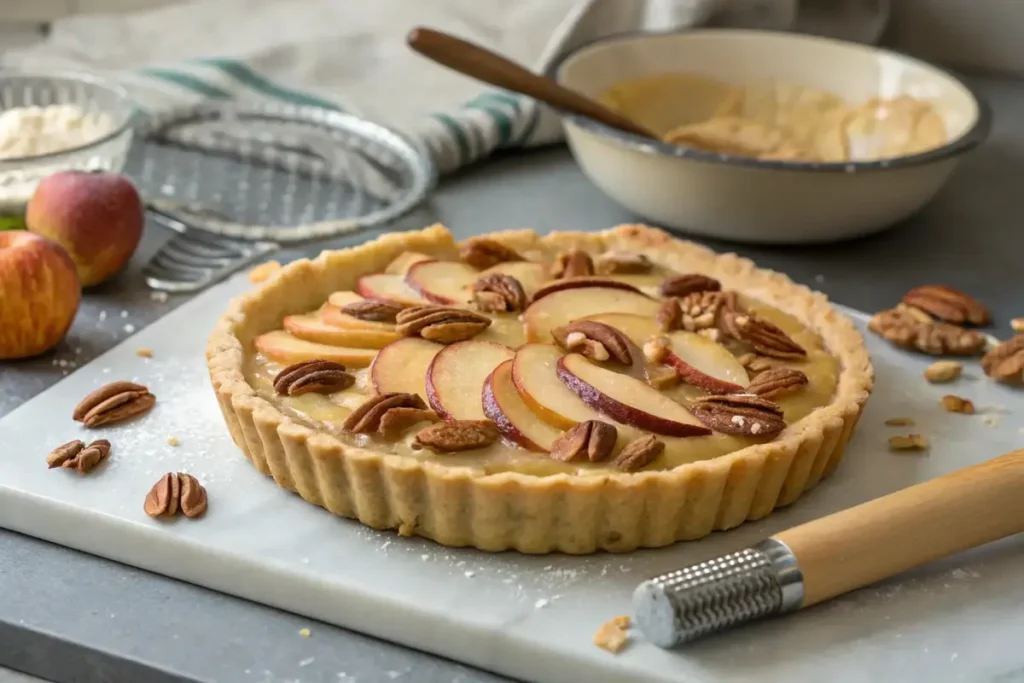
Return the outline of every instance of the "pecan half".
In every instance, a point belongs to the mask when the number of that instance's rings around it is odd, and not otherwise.
[[[153,486],[147,495],[144,504],[144,512],[151,517],[174,517],[179,510],[187,517],[192,518],[200,516],[208,509],[208,498],[206,490],[194,476],[184,473],[177,473],[169,472],[161,477]]]
[[[415,444],[441,453],[473,450],[485,447],[494,443],[499,439],[499,433],[494,423],[488,420],[456,420],[458,421],[442,422],[426,427],[415,436]]]
[[[765,399],[772,399],[798,391],[809,383],[808,377],[802,371],[790,368],[779,367],[766,370],[756,375],[747,388],[746,392]]]
[[[721,291],[702,291],[691,293],[678,300],[681,311],[681,318],[680,325],[682,329],[693,332],[716,327],[719,312],[722,307],[725,297]]]
[[[155,396],[143,385],[125,381],[117,381],[98,388],[86,396],[73,411],[73,419],[90,428],[117,422],[148,412],[155,403]]]
[[[723,331],[733,338],[746,343],[756,352],[763,355],[779,358],[801,358],[807,355],[806,351],[783,331],[772,323],[758,318],[748,313],[741,313],[730,310],[724,310],[721,316],[721,326]]]
[[[482,270],[492,267],[502,262],[523,261],[523,257],[514,250],[493,239],[487,238],[471,238],[460,246],[459,255],[463,262],[475,268]]]
[[[903,296],[902,302],[906,305],[916,307],[941,320],[953,324],[988,325],[991,321],[991,316],[987,308],[973,297],[957,289],[939,285],[927,285],[912,289]]]
[[[552,269],[552,277],[555,279],[562,279],[595,275],[594,264],[589,254],[579,249],[574,249],[558,254]]]
[[[983,356],[981,363],[986,375],[998,381],[1010,384],[1024,385],[1024,333],[1001,343]]]
[[[371,397],[365,401],[350,414],[342,424],[343,429],[355,433],[368,433],[377,432],[393,435],[399,422],[415,418],[417,422],[423,419],[436,419],[423,400],[418,394],[402,393],[386,393]],[[411,408],[422,412],[412,414],[400,413],[386,420],[386,416],[390,411],[403,408]],[[410,422],[406,427],[416,423]]]
[[[85,474],[109,456],[111,448],[110,442],[106,440],[96,440],[87,445],[78,439],[55,448],[47,457],[46,461],[49,469],[60,467],[75,470],[80,474]]]
[[[776,367],[773,363],[771,359],[752,353],[745,353],[738,357],[738,361],[747,371],[748,376],[752,378],[761,373],[771,370]]]
[[[950,394],[942,396],[940,403],[947,412],[967,414],[975,414],[976,410],[972,400],[955,395]]]
[[[898,307],[877,313],[869,320],[868,329],[885,339],[895,346],[932,355],[959,355],[964,356],[981,354],[986,344],[986,339],[983,334],[954,325],[935,321],[918,309]]]
[[[625,472],[635,472],[652,463],[664,450],[665,444],[652,435],[647,435],[638,438],[625,445],[614,461],[617,468]]]
[[[576,352],[592,360],[628,366],[632,364],[631,344],[626,336],[618,330],[606,324],[593,321],[574,321],[568,325],[553,329],[551,333],[557,344],[568,351]]]
[[[345,366],[336,362],[324,360],[309,360],[290,365],[277,374],[273,381],[273,387],[279,395],[295,396],[308,393],[316,393],[327,394],[345,390],[355,383],[355,377],[347,372]]]
[[[377,322],[392,323],[396,322],[397,314],[407,307],[397,302],[371,298],[352,302],[340,307],[341,312],[361,320]]]
[[[395,440],[414,425],[424,421],[435,422],[440,419],[433,410],[410,407],[392,407],[381,416],[377,431],[385,440]]]
[[[507,274],[493,273],[479,277],[473,287],[474,300],[479,309],[486,312],[519,312],[525,309],[527,301],[525,290],[517,279]]]
[[[719,281],[711,277],[695,273],[679,274],[670,276],[663,280],[660,286],[660,294],[665,297],[677,297],[681,298],[696,292],[715,291],[720,291],[722,287]]]
[[[704,424],[715,431],[728,434],[762,437],[774,436],[786,428],[782,408],[775,403],[753,395],[742,394],[715,395],[699,398],[692,405],[691,412]]]
[[[961,363],[955,361],[945,360],[941,360],[933,363],[926,368],[923,374],[926,380],[931,383],[943,383],[950,382],[958,378],[962,373],[963,367]]]
[[[468,339],[482,332],[491,325],[491,319],[484,315],[463,309],[450,307],[428,305],[405,309],[398,314],[396,331],[403,336],[418,336],[435,342],[447,344]]]
[[[617,250],[612,250],[599,255],[595,260],[595,267],[596,273],[602,275],[625,274],[643,274],[649,272],[654,265],[649,258],[643,254],[633,252]]]
[[[662,302],[657,312],[655,317],[661,332],[667,332],[677,330],[682,328],[683,312],[678,299],[674,298],[668,298]]]
[[[553,459],[563,462],[572,462],[586,460],[593,462],[600,462],[605,460],[611,455],[617,440],[617,430],[615,426],[598,420],[589,420],[573,426],[553,443],[550,454]]]

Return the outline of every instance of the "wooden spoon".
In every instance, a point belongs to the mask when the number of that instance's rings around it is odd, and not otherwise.
[[[535,74],[520,65],[482,47],[436,30],[419,27],[408,33],[407,43],[412,49],[431,60],[458,72],[497,87],[525,95],[559,109],[590,118],[623,131],[654,139],[660,139],[657,134],[585,96],[564,87],[549,78]]]

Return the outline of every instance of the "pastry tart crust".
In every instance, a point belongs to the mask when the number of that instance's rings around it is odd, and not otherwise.
[[[775,509],[792,503],[838,467],[873,385],[873,371],[863,338],[848,318],[835,311],[825,296],[733,254],[721,254],[642,225],[623,225],[599,233],[558,232],[542,237],[527,229],[486,235],[518,251],[583,249],[594,253],[612,249],[643,253],[661,265],[681,273],[698,272],[719,279],[725,288],[740,291],[790,314],[819,335],[840,366],[832,401],[793,423],[772,441],[666,470],[629,473],[531,475],[511,471],[489,474],[430,460],[354,446],[297,421],[257,394],[245,378],[245,358],[256,335],[278,328],[284,316],[317,308],[334,291],[352,289],[358,276],[381,272],[401,252],[411,251],[456,260],[459,247],[448,230],[438,225],[419,231],[390,234],[350,249],[323,252],[315,259],[292,262],[254,290],[235,299],[209,336],[207,357],[211,380],[233,440],[257,469],[285,488],[339,516],[354,518],[371,527],[426,537],[448,546],[469,546],[488,551],[591,553],[600,550],[622,552],[698,538],[767,516]]]

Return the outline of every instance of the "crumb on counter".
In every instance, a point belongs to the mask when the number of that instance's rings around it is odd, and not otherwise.
[[[901,417],[894,417],[886,420],[884,424],[887,426],[914,426],[915,423],[913,419],[909,418]]]
[[[631,624],[629,616],[624,615],[620,615],[608,621],[601,626],[593,637],[593,641],[596,646],[614,654],[621,652],[627,646],[629,639],[628,630]]]
[[[170,436],[167,440],[168,445],[175,447],[179,446],[181,442],[178,438],[174,436]]]
[[[141,348],[136,351],[136,355],[143,358],[153,358],[153,353],[152,349],[148,348]]]
[[[303,628],[298,631],[300,636],[304,638],[308,638],[311,636],[311,632],[309,628]]]

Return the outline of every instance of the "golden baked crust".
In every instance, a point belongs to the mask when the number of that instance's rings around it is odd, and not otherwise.
[[[445,228],[436,225],[421,231],[391,234],[351,249],[323,252],[318,258],[291,263],[253,291],[236,298],[211,333],[206,353],[212,382],[232,438],[259,471],[272,477],[279,485],[340,516],[354,518],[371,527],[427,537],[448,546],[472,546],[488,551],[517,550],[523,553],[625,551],[693,539],[769,515],[776,507],[789,505],[837,467],[872,388],[873,372],[863,339],[850,320],[835,311],[824,296],[734,254],[719,255],[703,247],[642,225],[623,225],[603,232],[538,234],[524,229],[487,235],[523,253],[540,245],[556,250],[578,247],[595,252],[611,249],[639,252],[677,272],[700,272],[719,279],[726,288],[741,291],[793,316],[819,334],[841,366],[833,401],[792,424],[771,442],[753,445],[722,456],[665,470],[581,476],[562,474],[544,476],[507,472],[484,474],[442,463],[352,446],[286,416],[251,387],[244,376],[244,354],[256,335],[277,328],[285,315],[315,309],[334,291],[351,289],[359,275],[380,272],[404,250],[455,260],[458,246]]]

